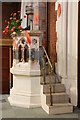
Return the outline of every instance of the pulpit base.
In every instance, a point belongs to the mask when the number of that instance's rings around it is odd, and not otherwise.
[[[19,69],[11,68],[11,72],[13,75],[13,87],[10,91],[10,95],[8,99],[11,105],[16,106],[24,107],[27,108],[40,107],[41,105],[41,92],[40,77],[40,70],[29,70],[31,71],[27,70],[28,71],[21,69]]]
[[[20,92],[16,90],[13,89],[13,87],[10,91],[10,96],[8,98],[9,103],[13,106],[27,108],[32,108],[41,107],[40,95],[38,94],[32,94],[34,95],[23,93],[25,92]]]

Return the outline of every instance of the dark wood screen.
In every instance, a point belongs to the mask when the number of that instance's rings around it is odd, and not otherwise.
[[[2,58],[0,58],[0,62],[2,59],[2,70],[0,67],[0,74],[2,74],[2,81],[0,79],[0,85],[1,83],[2,82],[2,93],[6,93],[4,94],[9,93],[9,47],[0,47],[0,51],[3,51],[2,52]],[[1,49],[2,49],[3,50],[1,50]],[[0,92],[1,92],[1,91],[0,90]]]
[[[10,35],[8,34],[4,35],[2,35],[2,39],[1,37],[0,40],[1,38],[2,40],[2,47],[0,44],[1,47],[0,47],[0,51],[1,53],[1,48],[2,48],[2,56],[0,56],[0,61],[2,61],[2,69],[0,65],[0,76],[1,76],[2,73],[2,79],[0,78],[0,92],[1,94],[1,90],[3,94],[6,94],[10,92],[10,78],[11,80],[11,88],[13,86],[12,75],[10,75],[10,55],[11,57],[13,53],[12,52],[12,47],[11,46],[13,45],[10,45],[11,39]],[[21,8],[21,3],[19,2],[2,2],[2,28],[3,30],[6,26],[5,20],[9,21],[10,15],[12,12],[17,12],[19,10],[20,12]],[[1,89],[1,84],[2,85],[2,91]],[[11,51],[10,53],[10,49],[11,47]],[[12,63],[12,60],[11,61]]]

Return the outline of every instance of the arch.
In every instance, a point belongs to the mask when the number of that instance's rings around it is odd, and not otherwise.
[[[27,44],[26,44],[24,48],[24,61],[27,62],[29,61],[29,48]]]
[[[22,46],[20,44],[19,49],[19,62],[23,61],[22,60],[22,49],[21,51]]]
[[[18,41],[17,43],[19,48],[20,45],[24,47],[27,43],[27,42],[24,37],[21,37]]]

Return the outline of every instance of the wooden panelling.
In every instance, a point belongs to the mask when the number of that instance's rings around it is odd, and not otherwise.
[[[6,94],[9,93],[10,89],[10,78],[11,80],[11,86],[13,86],[13,78],[11,73],[10,75],[10,68],[12,65],[13,54],[12,53],[12,43],[13,41],[10,35],[11,34],[4,34],[6,35],[2,35],[2,39],[0,36],[0,93]],[[10,16],[12,12],[17,12],[19,10],[20,12],[21,8],[21,3],[19,2],[2,2],[2,13],[1,11],[2,15],[2,25],[1,23],[2,27],[2,30],[4,30],[7,24],[6,22],[5,24],[5,19],[7,22],[10,21]],[[2,82],[2,86],[1,84]]]
[[[2,93],[5,94],[9,93],[9,81],[3,81],[1,82],[0,80],[0,84],[2,84]]]
[[[2,59],[2,67],[0,67],[0,76],[2,76],[2,79],[0,79],[0,84],[2,81],[2,93],[5,94],[9,93],[9,70],[10,72],[9,65],[9,47],[5,46],[6,47],[0,47],[0,51],[2,48],[2,58],[0,58],[0,63]],[[1,89],[0,92],[1,94]]]
[[[0,70],[5,69],[7,69],[9,66],[8,58],[5,58],[1,59],[0,57],[0,62],[2,62],[2,66],[0,66]]]
[[[4,59],[9,58],[9,51],[8,47],[2,47],[2,58],[6,58]]]
[[[9,65],[9,61],[8,63],[9,58],[3,58],[2,63],[2,68],[4,69],[8,69]]]
[[[7,72],[9,72],[7,68],[6,70],[4,69],[1,71],[0,69],[0,75],[2,75],[2,81],[7,81],[8,78],[9,80],[9,73]],[[1,78],[0,80],[1,82]]]
[[[9,80],[9,68],[7,69],[2,69],[2,76],[3,82],[5,80],[6,82],[8,78]]]
[[[11,39],[0,39],[0,46],[12,46],[13,40]]]

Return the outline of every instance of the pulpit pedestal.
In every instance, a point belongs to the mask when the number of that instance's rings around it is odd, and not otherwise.
[[[29,47],[26,39],[25,32],[21,33],[21,34],[17,39],[14,34],[13,37],[13,38],[16,42],[16,46],[15,48],[13,44],[14,55],[13,66],[10,70],[10,71],[13,75],[13,86],[11,90],[10,91],[10,96],[8,98],[9,101],[12,106],[16,106],[28,108],[39,107],[41,106],[41,94],[40,77],[40,73],[39,56],[39,39],[41,32],[37,31],[38,32],[31,31],[29,32],[31,39],[31,43]],[[20,59],[22,60],[20,63],[19,58],[20,58],[19,49],[20,45],[21,47],[21,51],[22,55],[21,53],[22,58]],[[26,57],[23,55],[25,55],[28,57],[25,59],[29,59],[30,60],[26,62],[24,58]],[[24,54],[24,52],[26,48],[26,53]],[[27,47],[24,46],[28,45],[27,46]],[[15,64],[14,62],[15,60]]]

